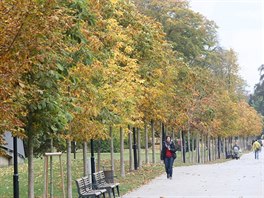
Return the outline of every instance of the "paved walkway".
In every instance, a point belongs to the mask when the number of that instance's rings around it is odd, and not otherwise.
[[[253,153],[243,155],[240,160],[232,160],[224,163],[207,165],[198,165],[183,167],[178,167],[174,168],[173,179],[168,181],[165,174],[155,179],[148,184],[126,195],[122,196],[124,198],[264,198],[264,150],[263,150],[258,161],[254,159]]]

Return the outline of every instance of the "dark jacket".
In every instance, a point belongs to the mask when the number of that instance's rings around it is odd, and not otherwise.
[[[177,156],[176,155],[176,149],[175,145],[173,141],[171,141],[170,148],[171,151],[173,155],[173,157],[175,160]],[[161,160],[164,160],[166,156],[166,151],[165,140],[162,145],[161,158]]]

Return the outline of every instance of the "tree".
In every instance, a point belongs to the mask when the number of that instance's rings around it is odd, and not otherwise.
[[[177,58],[183,58],[185,62],[190,64],[196,66],[203,62],[204,60],[211,51],[213,51],[217,44],[216,28],[218,28],[213,21],[210,21],[200,14],[195,12],[190,9],[187,1],[178,1],[164,0],[166,1],[152,0],[149,1],[145,0],[135,0],[135,2],[141,12],[145,14],[154,18],[162,24],[168,41],[172,42],[173,48],[177,53]]]
[[[13,125],[13,129],[18,129],[22,123],[25,131],[24,135],[27,136],[29,180],[28,191],[28,197],[34,197],[33,146],[38,147],[40,143],[38,138],[56,134],[64,130],[71,117],[64,105],[67,97],[61,93],[60,81],[67,75],[67,71],[72,63],[72,56],[74,49],[70,49],[69,44],[71,42],[68,36],[65,32],[70,29],[74,23],[73,16],[70,15],[71,11],[65,4],[54,1],[50,2],[42,1],[20,1],[4,1],[3,4],[6,9],[5,17],[7,25],[9,31],[5,31],[3,35],[3,51],[1,51],[1,56],[5,57],[1,63],[1,69],[9,70],[8,67],[13,68],[13,70],[10,74],[17,70],[16,75],[16,79],[10,78],[12,83],[8,84],[9,87],[14,87],[14,92],[9,95],[9,103],[6,103],[11,107],[22,107],[23,111],[17,111],[16,114],[12,114],[12,108],[10,116],[14,115],[21,120],[15,125]]]
[[[263,115],[264,115],[264,80],[263,82],[264,77],[263,73],[264,69],[264,64],[262,64],[259,68],[260,73],[260,77],[259,84],[258,82],[255,86],[254,94],[251,96],[250,97],[250,103],[257,111]]]

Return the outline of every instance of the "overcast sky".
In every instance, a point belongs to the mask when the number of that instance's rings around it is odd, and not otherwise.
[[[219,28],[218,31],[218,37],[221,45],[225,48],[232,48],[238,53],[238,60],[240,67],[240,73],[242,78],[246,80],[249,86],[247,90],[253,93],[253,87],[259,80],[259,76],[258,67],[264,63],[264,0],[190,0],[191,8],[205,16],[209,19],[215,21]]]

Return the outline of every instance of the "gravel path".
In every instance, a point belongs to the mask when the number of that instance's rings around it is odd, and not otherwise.
[[[261,152],[259,161],[254,159],[253,153],[243,155],[240,160],[232,160],[224,163],[205,165],[198,165],[174,168],[173,179],[168,181],[165,174],[155,179],[148,184],[126,195],[122,196],[124,198],[264,198],[264,151]]]

